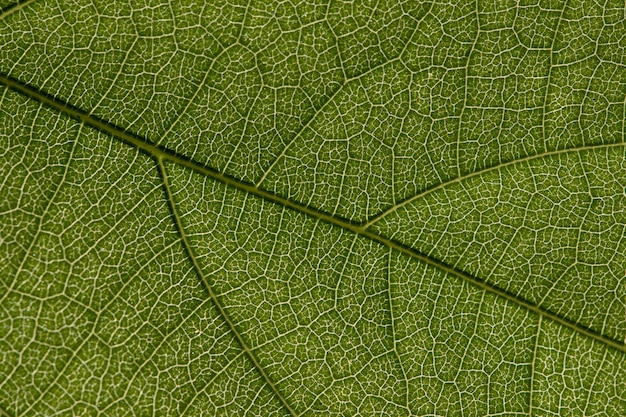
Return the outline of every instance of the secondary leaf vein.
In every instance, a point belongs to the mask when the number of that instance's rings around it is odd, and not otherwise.
[[[203,272],[187,236],[181,219],[176,208],[165,167],[163,163],[163,158],[157,157],[156,159],[157,167],[162,179],[167,201],[178,232],[185,250],[193,265],[194,269],[201,281],[215,307],[222,318],[242,349],[251,361],[269,388],[273,392],[284,407],[288,410],[289,414],[295,417],[297,413],[278,389],[273,381],[261,365],[258,359],[246,342],[226,312],[207,277]]]

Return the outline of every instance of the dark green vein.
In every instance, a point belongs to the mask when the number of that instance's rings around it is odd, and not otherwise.
[[[452,276],[462,279],[484,290],[494,294],[564,326],[622,352],[626,353],[626,346],[623,342],[615,340],[592,329],[561,316],[541,306],[534,304],[492,284],[482,280],[442,261],[431,257],[394,240],[381,236],[357,223],[324,212],[262,189],[255,186],[219,172],[185,156],[151,142],[118,126],[114,125],[30,86],[12,78],[4,74],[0,74],[0,83],[71,117],[120,140],[159,160],[165,160],[178,164],[215,180],[279,205],[294,210],[352,232],[400,252],[410,257],[440,269]]]
[[[10,414],[1,407],[0,408],[0,417],[11,417]]]
[[[186,252],[192,263],[195,271],[219,314],[226,323],[230,331],[234,336],[240,346],[260,374],[264,381],[283,406],[291,415],[295,417],[299,415],[291,406],[267,373],[252,350],[248,345],[226,312],[207,277],[203,272],[187,236],[182,220],[179,215],[176,206],[169,184],[167,173],[163,162],[163,158],[156,157],[156,164],[163,183],[164,192],[176,227],[181,238],[182,243]]]
[[[496,164],[446,180],[427,188],[400,201],[375,215],[368,220],[359,224],[365,229],[367,229],[387,216],[417,200],[421,199],[430,194],[453,184],[459,183],[465,180],[485,174],[489,172],[503,169],[507,167],[541,158],[546,158],[562,154],[596,149],[616,147],[622,147],[626,145],[623,141],[613,143],[604,143],[592,145],[585,145],[548,151],[530,155]]]
[[[14,3],[8,5],[3,8],[0,8],[0,20],[20,10],[25,7],[29,4],[34,2],[36,0],[24,0],[22,1],[18,1]]]

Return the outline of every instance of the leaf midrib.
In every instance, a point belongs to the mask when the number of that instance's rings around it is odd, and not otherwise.
[[[27,6],[31,3],[35,1],[36,0],[23,0],[21,1],[19,0],[14,3],[8,5],[3,8],[0,9],[0,20],[4,19],[6,17],[22,9]]]
[[[384,213],[388,214],[390,209],[378,215],[368,222],[360,223],[336,216],[259,188],[254,185],[217,171],[174,151],[160,145],[155,144],[147,139],[104,120],[55,97],[49,95],[45,92],[0,72],[0,83],[7,87],[117,139],[160,161],[168,161],[190,169],[205,176],[260,198],[304,214],[349,231],[400,252],[412,258],[432,266],[482,289],[503,298],[537,314],[552,320],[583,335],[598,341],[626,354],[626,344],[559,315],[543,307],[532,303],[516,295],[478,278],[440,260],[432,257],[394,240],[377,234],[368,229],[373,219],[379,219]],[[417,198],[453,182],[461,181],[460,177],[438,185],[409,198],[395,206],[404,205]],[[604,147],[623,146],[623,143],[608,144],[573,148],[551,152],[555,154]],[[468,175],[474,176],[495,168],[490,167]],[[546,154],[523,157],[523,161],[548,155]],[[505,165],[510,165],[521,160],[508,161]],[[181,229],[181,237],[185,237]],[[228,319],[223,311],[224,319]]]

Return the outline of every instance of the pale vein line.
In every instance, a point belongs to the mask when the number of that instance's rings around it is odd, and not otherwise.
[[[537,352],[539,343],[539,339],[541,331],[542,316],[540,315],[538,316],[537,333],[535,339],[533,354],[531,362],[531,374],[529,388],[530,386],[529,393],[529,417],[532,417],[533,403],[533,389],[535,372],[536,372],[535,368],[535,364],[537,357]]]
[[[187,403],[185,407],[180,414],[180,416],[186,416],[188,410],[191,406],[197,400],[198,396],[202,393],[206,393],[207,389],[211,387],[215,381],[229,369],[231,365],[240,359],[244,355],[244,351],[240,351],[221,369],[213,375],[211,379],[205,383],[203,388],[199,390],[194,389],[195,393],[193,397],[187,401]]]
[[[264,172],[261,177],[256,183],[257,189],[262,184],[270,173],[280,161],[285,157],[288,150],[302,135],[307,128],[312,125],[315,120],[322,111],[345,89],[348,84],[361,79],[374,72],[391,64],[400,60],[405,52],[407,47],[413,39],[421,22],[432,11],[433,3],[431,2],[430,7],[421,19],[415,19],[415,26],[400,52],[395,57],[380,63],[362,72],[351,77],[347,77],[345,73],[345,67],[341,67],[343,74],[343,80],[334,92],[324,102],[305,123],[304,125],[300,127],[292,139],[287,144]],[[337,42],[339,38],[334,34],[334,30],[328,25]],[[337,46],[338,55],[341,61],[341,55]],[[328,14],[328,8],[326,13]]]
[[[77,130],[76,136],[72,141],[72,147],[68,154],[66,163],[63,169],[62,175],[52,195],[46,204],[38,220],[37,228],[26,250],[23,255],[19,266],[16,271],[15,276],[6,292],[0,299],[1,304],[13,290],[18,281],[19,275],[25,272],[24,267],[31,256],[36,244],[39,240],[44,228],[44,220],[48,216],[57,197],[60,191],[65,185],[69,168],[73,160],[77,145],[83,129],[84,123],[81,123]],[[39,113],[46,104],[42,102],[33,121],[31,129],[31,138],[35,127],[35,122],[39,117]]]
[[[92,113],[95,109],[99,108],[102,103],[109,94],[118,81],[120,75],[124,74],[124,68],[129,61],[129,57],[140,38],[139,34],[136,34],[132,43],[128,48],[121,62],[118,61],[118,70],[115,75],[108,88],[101,96],[99,101],[92,107]]]
[[[481,35],[480,18],[478,0],[475,0],[475,7],[477,27],[476,36],[467,55],[467,60],[464,69],[465,74],[464,77],[464,94],[463,101],[458,120],[458,125],[456,147],[456,157],[457,175],[461,177],[461,165],[460,154],[461,136],[463,116],[467,107],[469,83],[470,62],[472,58],[472,53],[475,52],[478,40]]]
[[[393,251],[390,247],[387,262],[387,277],[388,295],[389,307],[393,345],[393,350],[401,371],[405,384],[405,407],[410,414],[411,412],[409,401],[410,392],[409,387],[409,381],[398,350],[398,343],[396,331],[395,320],[393,309],[392,292],[392,279],[391,281],[392,273],[391,274],[392,266],[392,257]]]
[[[550,47],[549,64],[546,85],[546,89],[544,97],[544,102],[542,114],[542,122],[541,126],[542,130],[542,136],[544,140],[544,151],[548,152],[546,146],[547,146],[546,123],[547,107],[553,68],[554,48],[558,33],[559,28],[563,19],[564,12],[568,5],[568,1],[566,0],[560,14],[555,28]]]
[[[92,325],[89,333],[72,352],[72,349],[67,348],[71,353],[64,364],[62,369],[57,373],[54,379],[48,384],[44,390],[41,390],[36,400],[30,403],[30,404],[24,413],[26,414],[34,408],[39,403],[40,403],[49,392],[58,382],[63,375],[65,375],[67,370],[83,349],[92,336],[98,337],[94,330],[97,328],[100,317],[97,316]],[[121,223],[127,216],[121,218],[104,233],[100,238],[101,241],[108,235],[115,231]],[[149,194],[145,194],[128,212],[134,212],[136,208],[145,203],[146,197]],[[67,281],[73,275],[73,263],[70,270],[67,274]],[[86,256],[90,251],[94,250],[95,246],[90,248],[80,256]],[[43,304],[41,302],[40,309]]]
[[[338,302],[340,287],[342,283],[342,279],[346,268],[349,263],[350,257],[353,253],[355,245],[358,239],[358,235],[355,234],[351,244],[349,248],[345,259],[342,263],[342,267],[340,272],[338,276],[337,283],[334,290],[334,304],[333,308],[339,312],[340,310],[338,306]],[[317,226],[317,221],[316,224]]]
[[[242,349],[246,354],[262,377],[269,388],[276,396],[282,405],[288,410],[289,414],[295,417],[299,415],[291,406],[262,366],[256,356],[246,342],[225,310],[207,277],[203,271],[192,248],[177,209],[167,174],[162,157],[156,157],[157,167],[162,179],[167,201],[171,211],[172,216],[181,238],[181,241],[187,254],[191,261],[196,272],[215,307]]]
[[[602,370],[604,369],[604,365],[607,359],[608,351],[609,350],[605,350],[603,357],[596,369],[593,379],[589,386],[587,393],[587,397],[585,402],[585,406],[583,411],[584,415],[592,415],[588,412],[588,408],[594,406],[593,401],[591,401],[591,396],[593,392],[594,387]]]
[[[282,150],[279,154],[265,171],[261,177],[256,183],[257,188],[261,185],[273,169],[286,154],[290,148],[302,135],[308,128],[312,124],[318,119],[318,115],[322,113],[334,100],[350,81],[344,80],[332,94],[314,113],[309,119],[297,132],[287,145]]]
[[[196,87],[191,98],[187,102],[184,107],[182,111],[180,111],[175,120],[171,123],[169,127],[161,136],[163,138],[170,134],[172,130],[180,121],[187,112],[194,102],[194,101],[206,84],[208,77],[212,70],[214,65],[222,56],[222,55],[227,53],[236,46],[236,43],[227,46],[223,49],[212,59],[210,64],[208,68],[204,73],[203,77],[200,82]]]
[[[574,331],[612,347],[618,351],[626,353],[626,346],[624,342],[618,341],[559,315],[541,306],[534,304],[490,283],[484,281],[438,259],[433,258],[401,243],[378,234],[357,223],[324,212],[265,190],[215,170],[187,157],[153,143],[142,137],[100,119],[86,112],[6,75],[0,73],[0,83],[71,117],[136,148],[148,155],[180,165],[212,179],[247,193],[355,233],[443,271],[450,275],[461,279],[477,287],[494,294],[531,311],[550,319]],[[599,145],[576,148],[573,151],[620,146],[624,144]],[[560,150],[552,153],[558,154],[572,151],[573,150]],[[534,156],[521,159],[521,161],[538,158]],[[506,165],[516,163],[512,161]]]
[[[623,107],[622,127],[622,141],[625,142],[626,142],[626,95],[624,101],[622,108]]]

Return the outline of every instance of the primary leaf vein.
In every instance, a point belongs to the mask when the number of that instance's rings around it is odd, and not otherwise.
[[[14,13],[17,12],[32,3],[37,0],[24,0],[20,1],[17,1],[11,4],[10,4],[3,8],[0,8],[0,20],[1,20]]]
[[[380,235],[368,229],[368,224],[363,225],[316,209],[265,190],[215,170],[185,156],[153,143],[146,139],[77,108],[42,91],[4,74],[0,74],[0,83],[69,116],[136,148],[142,152],[157,159],[161,163],[165,160],[187,168],[262,199],[299,212],[352,232],[432,266],[482,289],[556,322],[579,333],[622,352],[626,353],[626,344],[609,337],[579,323],[574,322],[543,307],[532,303],[520,297],[470,274],[456,267],[394,240]],[[556,154],[586,149],[593,149],[603,147],[622,146],[624,143],[588,146],[581,148],[563,149],[551,152]],[[184,239],[186,247],[191,248],[181,228],[180,232]],[[536,155],[517,160],[517,162],[540,157]],[[192,257],[198,271],[201,271],[196,259]],[[486,170],[482,170],[467,176],[476,176]],[[429,190],[430,193],[436,188],[441,188],[445,185],[440,185]],[[505,164],[512,165],[514,160]],[[457,178],[454,182],[461,181]],[[408,204],[406,200],[402,204]]]

